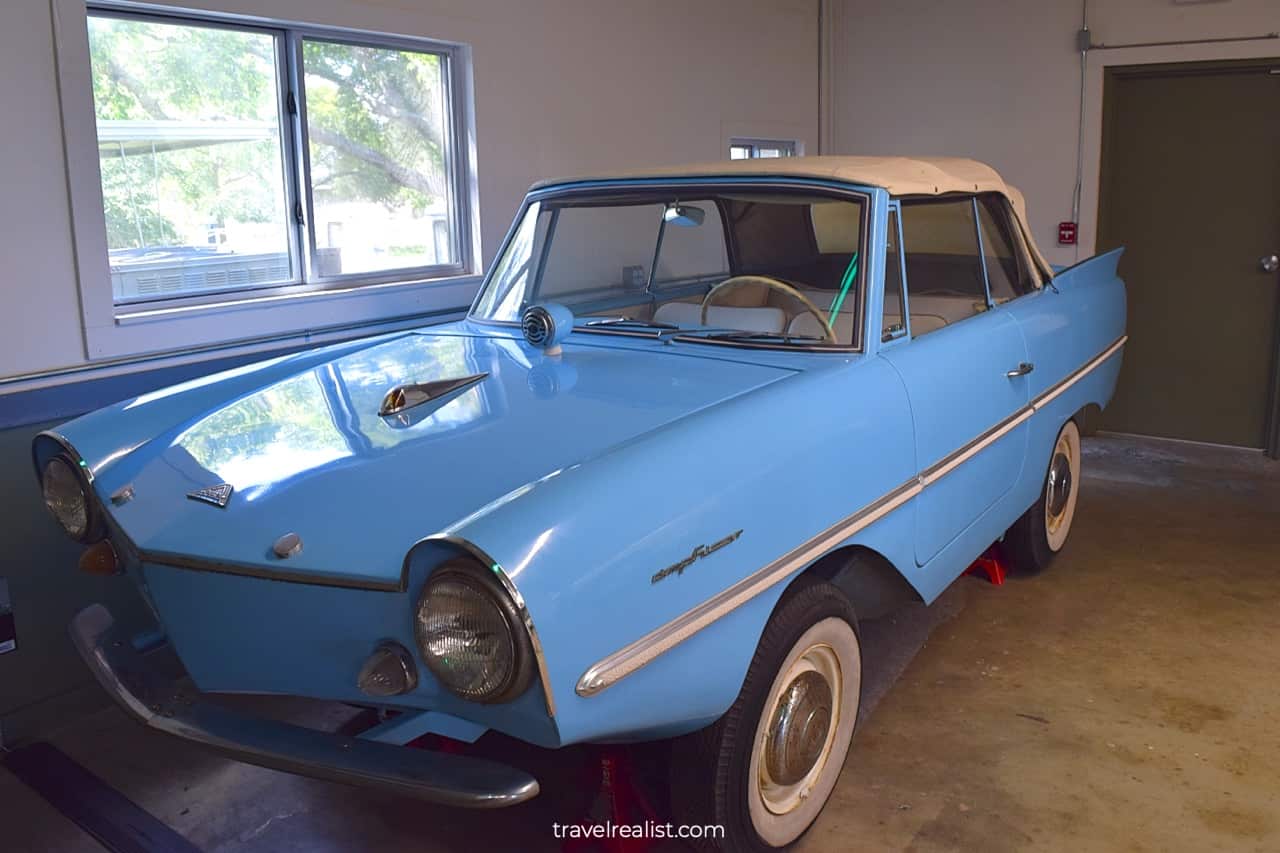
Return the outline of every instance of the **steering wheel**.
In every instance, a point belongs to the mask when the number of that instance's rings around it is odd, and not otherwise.
[[[837,344],[837,337],[828,320],[817,306],[797,288],[776,278],[758,275],[740,275],[728,278],[710,289],[701,303],[701,324],[705,326],[708,322],[707,318],[708,310],[716,295],[723,291],[747,285],[762,285],[787,294],[797,299],[806,310],[817,318],[824,334],[822,340]]]

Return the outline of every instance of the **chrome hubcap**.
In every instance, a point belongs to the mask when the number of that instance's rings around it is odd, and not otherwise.
[[[830,686],[818,672],[811,670],[800,674],[783,692],[770,725],[765,755],[769,776],[779,785],[793,785],[801,781],[813,768],[822,751],[831,722],[833,699]]]
[[[822,775],[831,751],[840,716],[837,698],[842,695],[842,674],[839,660],[831,646],[820,644],[809,648],[789,667],[782,680],[785,686],[777,695],[762,736],[757,783],[761,800],[769,811],[778,815],[787,814],[799,807],[808,797]]]
[[[1072,485],[1071,463],[1068,455],[1060,450],[1054,456],[1050,466],[1047,483],[1046,506],[1051,524],[1059,522],[1066,508],[1071,491]]]

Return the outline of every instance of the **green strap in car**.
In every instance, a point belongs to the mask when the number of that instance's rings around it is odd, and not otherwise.
[[[856,277],[858,264],[858,253],[854,252],[850,262],[844,274],[839,292],[833,300],[829,310],[828,324],[833,325],[836,317],[851,285]]]

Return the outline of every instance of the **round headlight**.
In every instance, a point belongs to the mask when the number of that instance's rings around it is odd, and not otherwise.
[[[44,501],[49,511],[69,535],[77,541],[85,542],[90,538],[94,521],[90,502],[83,480],[74,469],[70,460],[63,456],[55,456],[45,464],[41,477]]]
[[[418,646],[427,667],[443,685],[462,698],[483,703],[494,703],[508,701],[523,693],[531,681],[533,665],[529,637],[515,605],[504,591],[478,567],[474,571],[468,568],[444,567],[435,571],[426,584],[416,609],[415,632]]]

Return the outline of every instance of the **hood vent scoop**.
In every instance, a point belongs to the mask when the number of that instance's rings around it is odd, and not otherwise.
[[[488,372],[473,375],[439,380],[425,383],[400,385],[393,388],[385,395],[377,413],[384,418],[394,418],[400,423],[394,425],[407,426],[420,419],[421,415],[417,412],[412,420],[401,414],[429,403],[436,403],[430,410],[433,411],[454,398],[463,391],[488,377]]]

